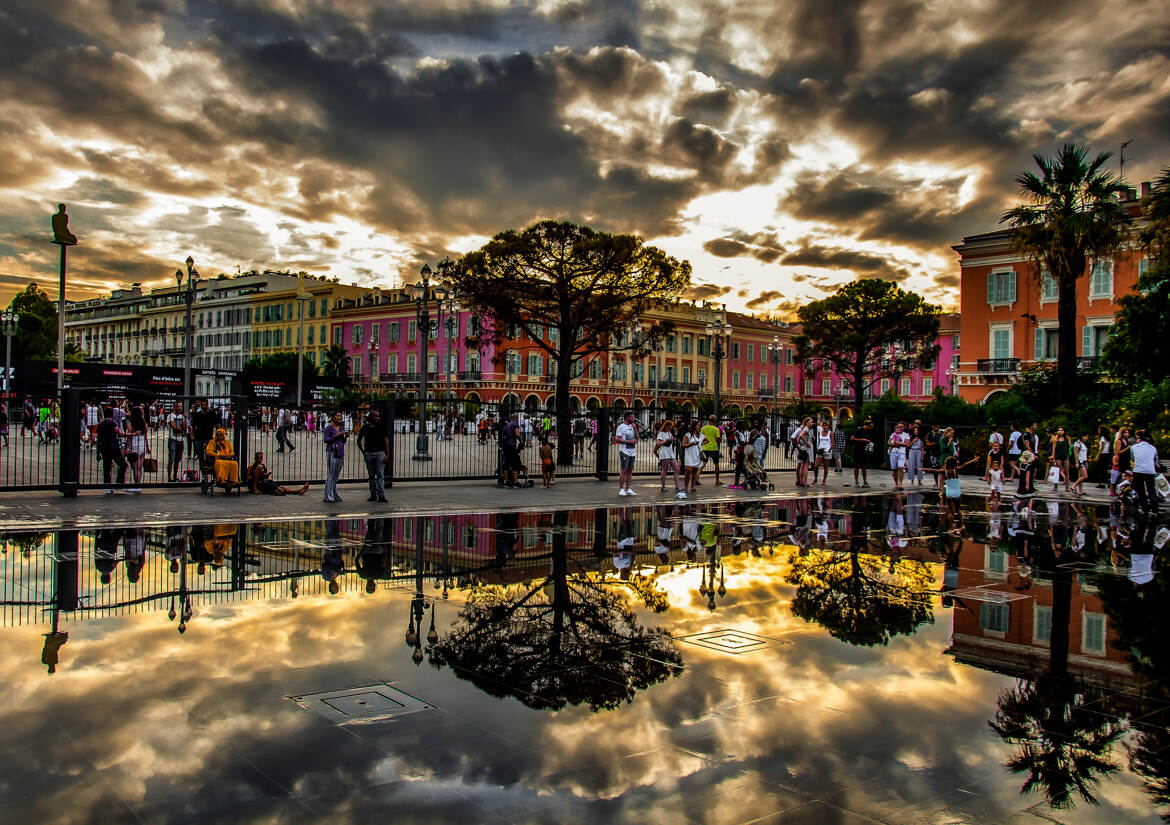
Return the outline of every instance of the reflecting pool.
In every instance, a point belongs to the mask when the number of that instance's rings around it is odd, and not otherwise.
[[[941,512],[936,496],[906,495],[565,511],[2,534],[4,701],[0,721],[9,738],[0,777],[0,822],[430,823],[1071,823],[1160,822],[1170,811],[1170,650],[1161,625],[1170,596],[1165,560],[1170,527],[1070,503],[1039,504],[1035,513],[966,498],[958,519]]]

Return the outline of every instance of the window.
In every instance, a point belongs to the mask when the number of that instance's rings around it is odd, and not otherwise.
[[[362,360],[360,356],[353,358],[352,363],[353,377],[356,379],[360,379],[362,372]]]
[[[762,372],[759,375],[759,387],[762,391],[767,389],[767,380],[766,373]]]
[[[990,328],[990,348],[991,358],[996,359],[1006,359],[1012,357],[1012,346],[1011,348],[1012,329],[1011,325],[995,325]]]
[[[339,324],[338,326],[333,327],[333,341],[334,345],[340,346],[342,343],[342,338],[343,332],[342,328]]]
[[[557,327],[549,325],[547,333],[548,335],[548,341],[551,343],[557,341]],[[475,328],[477,335],[479,330],[478,322],[478,318],[474,319],[476,323]]]
[[[1099,260],[1095,262],[1091,272],[1089,298],[1112,297],[1113,293],[1113,260]]]
[[[408,321],[408,340],[413,342],[416,338],[416,330],[417,326],[416,321]]]
[[[1017,276],[1014,270],[1001,271],[989,273],[987,283],[987,300],[990,305],[1010,305],[1016,301],[1016,284]]]
[[[911,387],[912,383],[910,378],[902,378],[901,381],[900,395],[904,396],[909,396],[913,393]]]
[[[753,388],[754,373],[750,372],[746,372],[746,389],[750,390],[754,389]]]
[[[984,549],[985,559],[984,568],[986,573],[994,574],[1000,577],[1006,576],[1008,555],[1005,551],[992,549],[986,545]]]
[[[312,319],[316,317],[316,303],[311,300],[308,304],[308,318]]]
[[[821,395],[826,396],[830,396],[831,379],[826,379],[821,380]]]
[[[930,396],[933,392],[933,378],[924,378],[922,381],[922,396]]]
[[[1085,611],[1082,615],[1082,653],[1104,655],[1106,643],[1106,617],[1102,614]]]
[[[1100,325],[1087,325],[1082,328],[1082,348],[1081,356],[1086,357],[1093,357],[1100,356],[1108,340],[1111,330],[1111,325],[1102,324]]]
[[[696,342],[696,351],[698,355],[706,357],[710,355],[710,343],[707,338],[699,337]]]
[[[1007,604],[996,604],[984,602],[980,606],[980,627],[986,631],[997,633],[1006,633],[1009,627],[1009,613]]]
[[[690,368],[685,366],[682,369],[682,383],[690,383]]]
[[[397,353],[390,353],[387,362],[387,373],[398,373],[398,357]]]
[[[1059,329],[1055,327],[1041,327],[1034,330],[1034,359],[1039,361],[1056,359],[1058,351]]]
[[[320,302],[320,316],[324,318],[327,316],[327,312],[328,304],[327,299],[322,298]]]
[[[1058,298],[1059,292],[1057,283],[1047,270],[1041,273],[1041,302],[1056,301]]]
[[[505,366],[505,372],[511,374],[519,374],[521,370],[521,356],[519,352],[513,351],[507,351],[504,358]]]
[[[354,345],[361,345],[363,341],[364,328],[360,325],[354,325],[351,329],[351,343]]]
[[[751,343],[747,344],[747,353],[746,360],[750,362],[754,360],[755,350],[755,345]]]
[[[731,358],[739,360],[740,356],[740,342],[731,342]]]
[[[735,390],[740,388],[740,372],[737,370],[733,372],[733,382],[732,386]]]
[[[369,340],[373,342],[378,342],[380,335],[380,324],[375,322],[376,323],[371,324],[370,331]]]
[[[388,342],[393,343],[397,342],[400,337],[400,322],[392,322],[387,325],[387,338]]]
[[[252,347],[257,348],[260,346],[261,334],[258,330],[252,333]]]
[[[408,354],[407,363],[407,372],[413,375],[417,373],[417,355],[413,354]]]
[[[677,352],[677,338],[675,335],[671,335],[666,338],[665,343],[666,352],[671,353]]]
[[[785,365],[792,365],[794,362],[794,351],[790,349],[784,349],[784,361]]]
[[[879,387],[880,387],[880,395],[886,395],[890,391],[891,383],[890,379],[881,379]]]
[[[528,357],[528,374],[531,375],[538,376],[543,374],[543,359],[541,355],[537,354],[530,354]]]
[[[794,379],[792,375],[786,375],[784,379],[784,391],[787,393],[792,393],[794,390]]]
[[[431,341],[437,340],[438,336],[438,324],[432,321],[429,328],[428,337]]]
[[[1034,609],[1033,636],[1033,641],[1046,643],[1051,641],[1052,621],[1052,607],[1043,605],[1036,605]]]
[[[694,339],[690,336],[684,336],[681,340],[681,350],[682,354],[693,354],[693,347]]]
[[[326,341],[326,325],[320,325],[319,340],[324,345]],[[337,343],[340,343],[340,334],[337,337]],[[337,331],[340,332],[340,329]]]
[[[812,396],[812,388],[813,384],[811,379],[805,379],[804,384],[804,395],[808,396]]]
[[[598,380],[602,378],[603,372],[602,364],[600,358],[595,358],[590,363],[589,375],[590,379]]]
[[[274,347],[282,347],[282,330],[278,328],[279,329],[274,330],[273,343]]]

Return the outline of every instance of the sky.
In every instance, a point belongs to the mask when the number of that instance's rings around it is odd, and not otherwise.
[[[413,282],[422,263],[472,250],[500,231],[550,217],[638,235],[695,266],[691,297],[725,302],[729,309],[783,315],[857,277],[888,277],[949,309],[958,305],[958,267],[951,247],[965,235],[994,230],[1015,197],[1014,176],[1068,140],[1115,153],[1127,139],[1126,180],[1152,180],[1170,161],[1170,19],[1161,0],[926,0],[515,0],[228,0],[7,0],[0,7],[0,301],[35,279],[55,298],[57,249],[49,244],[49,215],[62,200],[81,243],[70,255],[69,299],[84,298],[130,283],[164,286],[189,254],[204,276],[256,268],[303,270],[373,287]]]

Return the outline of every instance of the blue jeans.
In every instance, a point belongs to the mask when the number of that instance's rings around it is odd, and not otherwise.
[[[379,499],[385,498],[384,491],[384,470],[386,459],[385,453],[381,451],[365,452],[364,457],[369,479],[370,496]]]
[[[331,450],[327,457],[327,468],[323,500],[327,502],[341,501],[337,491],[337,483],[343,468],[344,461],[343,457],[331,455]]]

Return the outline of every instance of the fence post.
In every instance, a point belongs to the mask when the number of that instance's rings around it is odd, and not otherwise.
[[[238,401],[235,411],[234,422],[234,439],[237,462],[240,466],[245,468],[251,465],[251,457],[248,452],[249,448],[248,427],[250,413],[248,396],[242,395],[236,397]],[[241,482],[246,481],[241,475]]]
[[[59,489],[64,497],[76,497],[78,493],[80,468],[80,439],[78,433],[81,420],[80,395],[78,388],[66,387],[61,394],[59,470]]]
[[[603,408],[598,410],[597,423],[596,477],[598,481],[604,482],[608,480],[609,449],[610,445],[609,424],[609,413],[608,409]]]
[[[395,403],[389,399],[382,399],[381,404],[381,417],[389,447],[389,454],[384,474],[384,486],[388,489],[393,486],[395,453]]]

